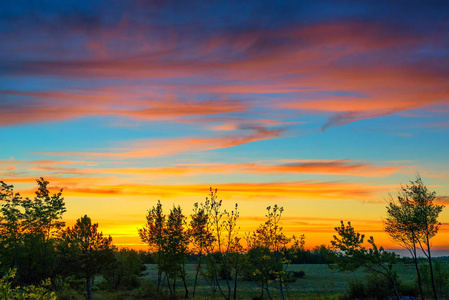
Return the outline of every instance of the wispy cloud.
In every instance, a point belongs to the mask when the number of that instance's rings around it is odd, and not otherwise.
[[[111,149],[109,152],[57,152],[37,153],[40,154],[54,156],[74,156],[96,158],[103,158],[126,159],[149,157],[160,157],[178,155],[186,153],[198,152],[233,147],[252,142],[276,138],[280,137],[284,130],[282,129],[268,129],[261,127],[251,127],[249,133],[241,133],[203,137],[192,137],[171,139],[153,140],[144,140],[127,142],[127,147]]]
[[[256,162],[234,163],[196,163],[180,164],[164,167],[148,167],[132,168],[124,166],[123,167],[107,168],[98,167],[99,163],[95,163],[89,162],[41,160],[42,161],[34,161],[23,164],[22,167],[34,172],[49,172],[54,175],[86,175],[90,174],[119,175],[121,174],[143,176],[148,178],[152,178],[157,176],[176,177],[180,177],[207,174],[235,174],[246,173],[256,175],[308,174],[373,177],[385,177],[405,170],[404,167],[394,166],[378,166],[365,162],[346,160],[291,160],[287,163],[260,163]],[[12,166],[0,166],[0,168],[12,168]]]

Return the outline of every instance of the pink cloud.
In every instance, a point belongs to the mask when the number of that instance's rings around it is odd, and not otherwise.
[[[125,17],[118,28],[109,31],[102,31],[89,40],[88,44],[94,55],[87,59],[64,61],[34,61],[25,63],[20,70],[34,74],[48,75],[61,74],[78,78],[164,79],[165,84],[153,83],[145,90],[162,89],[162,94],[156,93],[159,101],[136,101],[134,97],[141,98],[142,94],[110,93],[101,94],[89,93],[80,95],[51,93],[32,96],[42,98],[44,105],[24,107],[10,106],[3,107],[2,125],[65,119],[94,114],[110,114],[124,116],[138,120],[173,120],[180,116],[202,116],[242,112],[249,113],[262,106],[270,110],[289,109],[331,114],[323,129],[366,118],[373,118],[410,109],[429,106],[448,98],[447,73],[439,60],[430,62],[421,59],[411,64],[407,59],[418,45],[430,42],[426,35],[412,34],[398,27],[367,22],[337,22],[297,26],[292,28],[225,33],[206,38],[188,48],[180,47],[183,37],[177,36],[164,39],[153,38],[144,27],[138,27],[131,36],[127,30],[128,22]],[[344,91],[362,96],[339,97],[331,96],[318,99],[294,99],[276,98],[276,103],[264,103],[254,100],[250,106],[244,102],[224,100],[212,101],[182,101],[175,97],[160,96],[166,93],[178,95],[188,92],[198,96],[216,93],[224,95],[242,94],[251,99],[253,94],[274,93],[288,94],[299,91]],[[135,43],[138,50],[124,57],[124,46]],[[71,103],[61,104],[47,101],[61,98]],[[233,124],[224,124],[216,129],[232,128]],[[169,83],[166,79],[178,79],[179,83]],[[208,84],[198,84],[207,79]],[[433,36],[433,44],[439,40]],[[149,39],[142,42],[142,36]]]

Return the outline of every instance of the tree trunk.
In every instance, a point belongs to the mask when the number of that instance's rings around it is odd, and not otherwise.
[[[421,299],[422,300],[424,300],[425,299],[424,294],[422,288],[422,284],[421,277],[419,269],[417,255],[416,251],[416,247],[414,244],[413,253],[413,257],[416,270],[417,271],[418,283]]]
[[[426,236],[427,240],[427,244],[428,258],[430,271],[432,286],[434,295],[434,299],[437,300],[438,300],[438,297],[435,284],[433,269],[433,266],[431,256],[429,240],[429,236],[428,235]]]
[[[226,281],[227,287],[228,293],[227,291],[227,296],[225,296],[226,299],[230,299],[231,297],[231,288],[229,280],[228,265],[228,254],[226,251],[225,256],[223,260],[224,264],[225,271],[224,269]]]
[[[185,277],[184,275],[182,278],[185,290],[185,299],[188,299],[189,297],[188,295],[189,293],[186,282]]]
[[[265,285],[266,287],[267,294],[270,300],[272,300],[272,298],[271,294],[269,290],[269,285],[268,280]]]
[[[175,296],[176,294],[176,274],[173,279],[173,292]]]
[[[393,285],[393,287],[395,294],[397,300],[400,300],[400,296],[398,291],[397,288],[396,282],[392,276],[392,275],[389,274],[390,279]]]
[[[194,284],[192,297],[194,298],[195,296],[195,294],[197,282],[199,271],[201,267],[202,253],[200,250],[198,264],[196,270],[195,279]]]
[[[160,292],[161,288],[162,280],[162,275],[160,271],[158,269],[157,282],[157,292]]]
[[[87,275],[86,276],[86,287],[87,297],[86,295],[87,300],[91,300],[93,299],[92,292],[92,280],[91,276]]]
[[[234,288],[233,299],[236,299],[237,291],[237,279],[238,275],[237,268],[235,270],[234,284]]]
[[[170,283],[169,277],[167,275],[167,284],[169,288],[171,296],[172,294],[173,296],[173,292],[172,287]]]
[[[284,300],[285,298],[283,289],[282,274],[281,272],[279,275],[279,286],[281,294],[282,299]]]

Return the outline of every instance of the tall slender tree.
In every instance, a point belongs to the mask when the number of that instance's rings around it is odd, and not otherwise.
[[[163,215],[162,205],[159,199],[157,205],[152,207],[148,212],[146,219],[146,223],[144,227],[138,229],[138,233],[142,242],[148,244],[150,252],[156,255],[155,261],[156,261],[158,271],[157,278],[157,291],[159,292],[161,288],[162,282],[162,276],[163,270],[162,268],[164,256],[163,257],[164,234],[164,229],[166,225],[166,218],[164,214]]]
[[[194,205],[193,214],[191,214],[191,219],[189,229],[189,235],[192,241],[193,246],[193,250],[198,254],[198,259],[195,271],[195,276],[192,297],[195,297],[197,283],[198,281],[198,275],[202,267],[203,254],[207,253],[207,249],[211,247],[214,241],[214,237],[209,224],[209,216],[206,210],[208,203],[195,203]]]
[[[427,258],[430,270],[433,294],[435,299],[439,299],[435,284],[431,252],[431,239],[437,234],[441,224],[438,220],[439,215],[445,206],[433,203],[437,194],[428,190],[418,175],[415,181],[411,181],[409,185],[402,187],[397,196],[397,201],[391,200],[387,207],[387,217],[384,224],[385,230],[396,242],[409,251],[414,260],[417,274],[421,298],[424,299],[424,294],[422,289],[421,276],[418,265],[418,256],[417,249],[421,249]]]
[[[178,277],[182,279],[185,291],[185,298],[188,298],[188,290],[186,282],[185,264],[188,254],[188,248],[189,238],[187,230],[185,217],[180,206],[173,206],[169,213],[164,231],[164,242],[162,250],[165,257],[164,262],[164,270],[168,276],[168,279],[172,279],[173,290],[173,294],[176,294],[176,281]]]
[[[238,208],[236,204],[234,211],[230,213],[222,208],[222,200],[218,200],[217,189],[210,188],[209,196],[206,199],[204,206],[205,212],[208,216],[209,221],[207,225],[207,231],[212,232],[211,245],[210,243],[206,249],[207,253],[206,260],[210,270],[209,278],[213,281],[212,285],[214,289],[218,288],[219,292],[225,299],[229,300],[232,296],[231,287],[231,280],[229,272],[230,257],[229,257],[231,242],[233,238],[238,230],[236,223],[238,216]],[[226,286],[222,286],[220,280],[220,275],[224,275],[225,282]]]
[[[286,236],[283,232],[283,227],[279,225],[283,211],[283,207],[275,205],[267,207],[266,221],[257,228],[255,232],[247,236],[247,241],[250,257],[250,261],[252,261],[253,273],[261,285],[262,297],[265,289],[269,298],[272,299],[270,289],[270,282],[272,278],[276,280],[282,299],[285,299],[284,290],[284,278],[287,271],[283,268],[288,262],[280,252],[289,242],[291,239]]]

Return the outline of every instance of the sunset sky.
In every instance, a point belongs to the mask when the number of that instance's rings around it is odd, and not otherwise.
[[[356,230],[375,237],[379,244],[389,248],[397,247],[383,232],[386,201],[419,173],[428,187],[437,192],[437,203],[449,205],[449,6],[447,1],[337,1],[265,1],[7,1],[0,2],[0,178],[23,194],[32,196],[38,177],[45,177],[53,190],[63,187],[67,210],[65,217],[69,225],[85,213],[98,223],[104,233],[112,235],[116,245],[139,247],[138,228],[144,225],[146,212],[160,199],[167,213],[174,203],[181,205],[188,216],[195,202],[204,201],[210,187],[217,188],[226,209],[239,204],[241,233],[251,230],[263,221],[266,207],[275,204],[285,207],[283,226],[288,234],[306,234],[306,247],[328,244],[340,220],[350,220]],[[441,231],[433,240],[434,249],[449,249],[449,207],[440,214]]]

